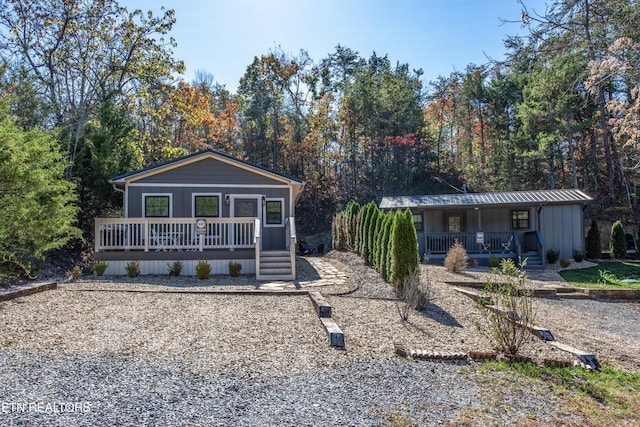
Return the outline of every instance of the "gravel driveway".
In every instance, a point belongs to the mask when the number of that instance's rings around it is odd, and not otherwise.
[[[345,296],[332,295],[329,287],[323,288],[334,311],[335,320],[345,333],[346,350],[332,348],[307,296],[139,293],[104,291],[86,292],[84,288],[149,289],[140,284],[83,281],[61,285],[59,289],[0,304],[0,415],[3,425],[171,425],[180,426],[351,425],[355,426],[388,425],[402,421],[425,425],[458,424],[471,421],[471,425],[504,425],[524,419],[543,421],[561,420],[566,416],[545,387],[526,381],[506,392],[481,380],[474,362],[410,361],[393,355],[393,341],[401,341],[413,348],[441,351],[489,350],[491,345],[474,329],[478,314],[471,301],[452,292],[438,278],[432,277],[435,300],[425,312],[413,314],[406,325],[399,318],[393,292],[356,258],[335,254],[326,259],[351,273],[350,281],[359,287]],[[539,308],[550,322],[558,322],[560,336],[575,339],[579,326],[566,326],[562,316],[603,311],[604,325],[611,308],[592,301],[543,300]],[[556,351],[533,339],[527,351],[534,356]],[[637,323],[639,310],[637,304],[624,304],[624,314]],[[512,383],[522,382],[497,372],[494,379]],[[627,363],[638,366],[638,356],[629,351]],[[631,334],[617,338],[637,341],[637,329]],[[594,337],[585,329],[583,337]],[[619,357],[617,349],[610,354]]]

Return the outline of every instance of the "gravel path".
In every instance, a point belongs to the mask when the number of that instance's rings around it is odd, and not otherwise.
[[[458,295],[442,282],[448,277],[442,268],[426,267],[435,298],[424,312],[412,314],[407,324],[399,319],[394,291],[356,256],[333,252],[322,259],[349,273],[349,286],[321,287],[334,310],[334,318],[345,334],[346,350],[332,348],[307,296],[143,293],[100,291],[87,292],[82,289],[179,289],[194,284],[200,290],[230,288],[255,289],[256,285],[251,277],[227,282],[220,278],[209,288],[188,278],[148,277],[133,281],[91,280],[61,284],[60,289],[0,303],[0,413],[1,425],[81,426],[88,425],[254,426],[281,425],[405,425],[506,425],[525,419],[552,423],[569,418],[544,386],[497,371],[489,382],[473,362],[408,361],[393,354],[393,342],[400,341],[412,348],[448,352],[490,350],[490,344],[474,327],[479,315],[472,300]],[[638,367],[637,337],[638,305],[633,303],[606,303],[591,301],[536,300],[537,309],[568,343],[574,346],[613,339],[630,344],[629,349],[608,351],[606,358]],[[532,357],[560,357],[560,353],[533,339],[525,352]],[[621,316],[635,323],[633,334],[625,334]],[[585,323],[592,321],[609,335],[585,329]],[[454,278],[476,280],[483,274],[471,272]],[[301,274],[315,275],[307,263]],[[611,307],[623,308],[612,314]]]

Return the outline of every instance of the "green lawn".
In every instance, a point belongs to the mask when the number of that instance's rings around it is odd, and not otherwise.
[[[569,270],[561,271],[560,275],[574,286],[582,287],[597,288],[620,289],[624,288],[631,289],[640,289],[640,263],[620,262],[601,262],[598,266],[584,269]]]

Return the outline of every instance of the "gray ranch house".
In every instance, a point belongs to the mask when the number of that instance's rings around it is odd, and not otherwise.
[[[123,218],[95,218],[95,259],[108,262],[107,275],[126,275],[125,266],[132,261],[139,261],[141,274],[166,274],[174,261],[182,261],[184,274],[193,275],[198,260],[205,260],[212,266],[212,274],[227,274],[229,260],[242,264],[242,274],[255,274],[259,280],[294,280],[296,271],[295,260],[296,237],[295,224],[295,206],[306,184],[302,181],[215,150],[205,150],[112,178],[109,182],[123,195]]]
[[[542,190],[505,192],[383,197],[379,207],[384,210],[409,208],[413,214],[421,256],[427,256],[431,263],[443,262],[447,252],[457,239],[465,248],[470,259],[477,259],[480,265],[486,264],[489,257],[510,258],[516,261],[527,259],[527,268],[543,268],[547,249],[558,249],[561,258],[572,258],[574,249],[585,250],[585,226],[584,209],[593,199],[584,192],[577,190]]]

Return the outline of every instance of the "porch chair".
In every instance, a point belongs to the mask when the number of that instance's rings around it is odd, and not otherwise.
[[[151,241],[157,246],[156,251],[156,252],[163,251],[167,251],[167,244],[169,243],[169,239],[164,235],[159,234],[155,228],[151,227],[150,229],[150,233]]]
[[[510,235],[509,239],[501,244],[503,248],[503,253],[507,253],[511,252],[511,246],[513,242],[513,235]]]

